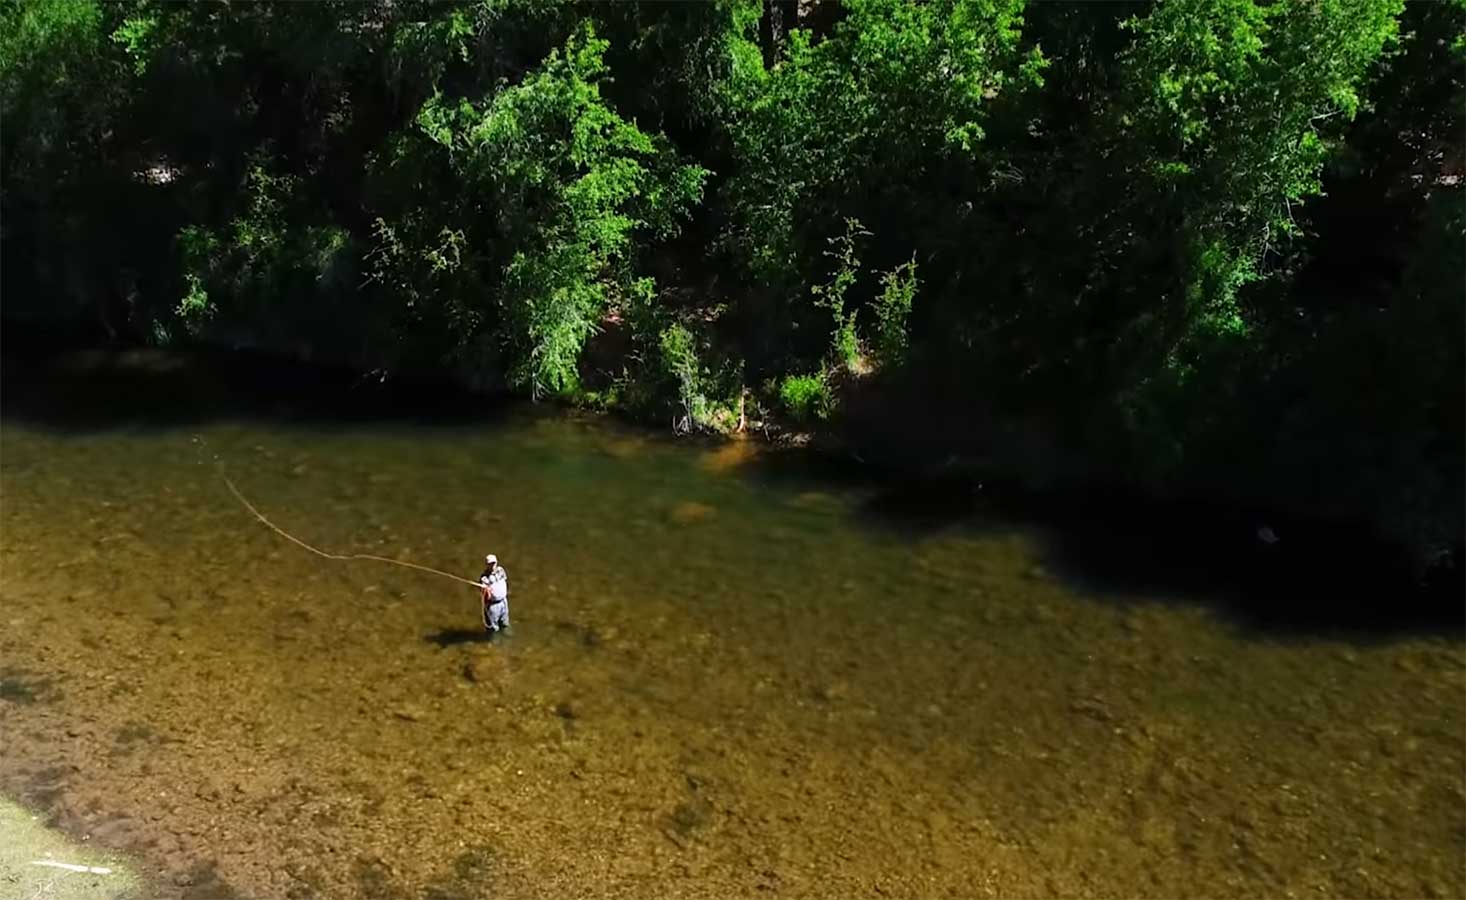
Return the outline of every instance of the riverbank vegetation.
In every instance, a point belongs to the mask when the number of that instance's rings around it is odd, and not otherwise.
[[[1389,0],[1205,0],[1075,4],[985,0],[608,4],[489,0],[251,4],[10,0],[0,7],[0,169],[4,315],[92,329],[120,342],[256,347],[381,374],[437,372],[474,387],[601,405],[681,430],[737,430],[773,420],[826,431],[872,454],[940,459],[956,455],[1040,481],[1103,479],[1150,491],[1360,521],[1428,563],[1461,544],[1463,529],[1463,332],[1463,4]]]

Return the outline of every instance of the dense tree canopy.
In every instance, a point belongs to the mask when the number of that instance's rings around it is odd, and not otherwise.
[[[694,4],[585,4],[498,0],[174,4],[149,0],[5,0],[0,6],[0,174],[5,314],[95,327],[115,340],[246,344],[371,370],[446,372],[470,383],[607,405],[689,429],[734,427],[744,412],[838,427],[872,415],[906,435],[915,397],[939,408],[937,445],[1025,466],[1365,521],[1428,558],[1463,538],[1463,365],[1463,3],[1386,0],[1206,0],[1035,4],[1017,0],[723,0]]]

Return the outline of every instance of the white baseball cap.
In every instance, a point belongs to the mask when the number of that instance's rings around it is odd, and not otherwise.
[[[486,563],[490,565],[496,564],[498,560],[496,554],[488,554],[486,557]]]

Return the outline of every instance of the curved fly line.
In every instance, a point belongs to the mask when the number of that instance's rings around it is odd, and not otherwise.
[[[314,554],[323,558],[339,561],[364,560],[378,562],[421,571],[441,576],[477,588],[482,586],[477,582],[442,570],[408,561],[367,554],[338,554],[323,550],[293,535],[274,523],[249,501],[224,472],[218,464],[218,457],[214,456],[216,469],[224,484],[239,502],[257,519],[285,539]],[[195,442],[202,444],[202,438],[194,437]]]

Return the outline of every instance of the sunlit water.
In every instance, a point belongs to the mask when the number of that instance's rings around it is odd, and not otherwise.
[[[1046,572],[1042,534],[960,524],[917,532],[871,518],[861,490],[767,475],[746,447],[706,448],[560,415],[526,414],[488,425],[202,423],[65,433],[8,418],[0,435],[0,787],[92,841],[133,852],[155,873],[160,895],[273,897],[682,896],[1463,896],[1466,852],[1466,656],[1459,636],[1398,638],[1368,643],[1244,632],[1206,605],[1085,593]],[[306,553],[257,522],[224,488],[212,460],[280,527],[331,552],[389,555],[473,577],[491,550],[509,570],[514,635],[493,645],[477,641],[477,594],[449,580],[369,562],[331,562]]]

